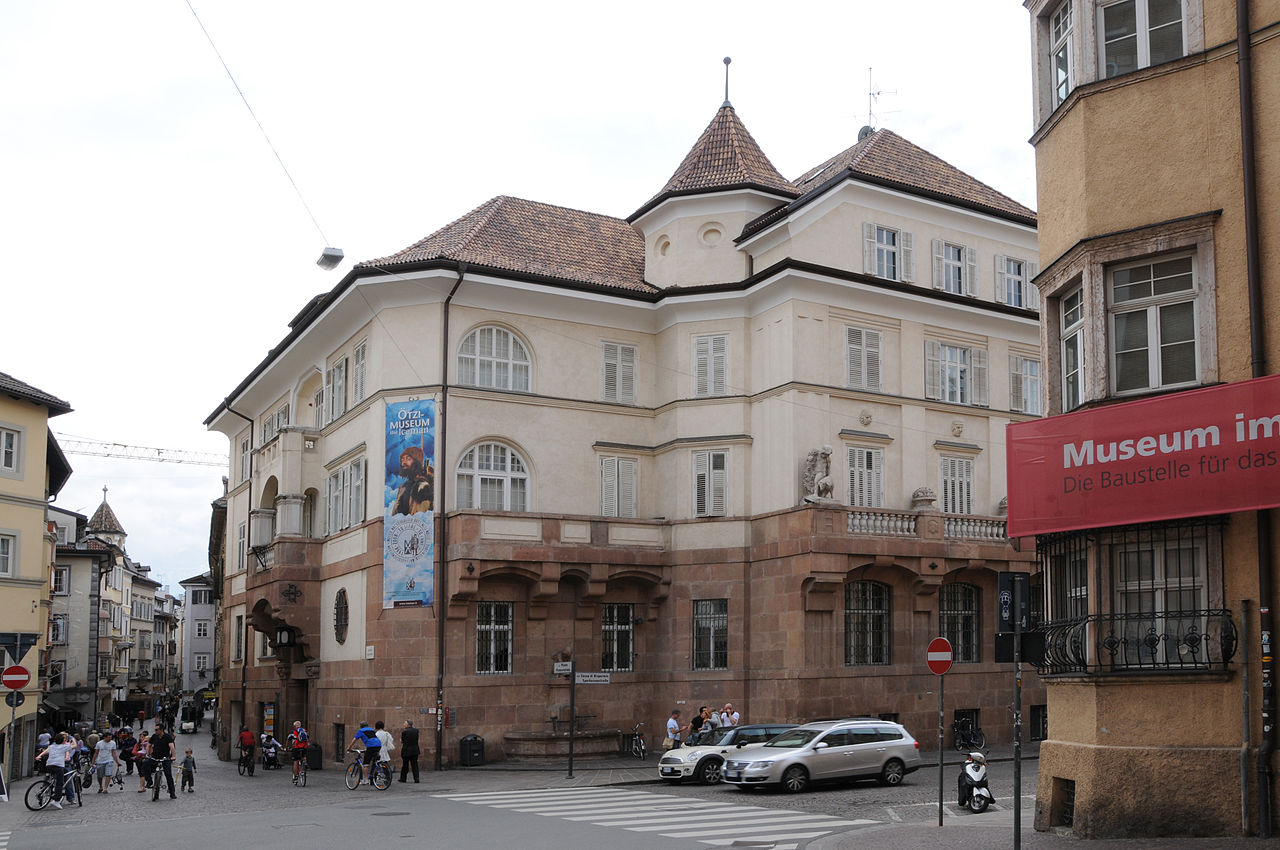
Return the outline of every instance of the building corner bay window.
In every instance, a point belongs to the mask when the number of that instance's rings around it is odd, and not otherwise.
[[[1053,109],[1063,102],[1073,87],[1073,58],[1071,41],[1072,27],[1072,4],[1075,0],[1064,0],[1051,14],[1049,20],[1050,61],[1052,104]]]
[[[1193,384],[1198,380],[1196,293],[1192,256],[1182,256],[1114,268],[1108,273],[1114,365],[1113,383],[1116,394]]]
[[[531,364],[526,347],[513,333],[500,327],[482,327],[474,330],[463,339],[458,351],[458,384],[470,386],[526,392],[530,390]]]
[[[527,467],[522,457],[514,450],[500,443],[483,443],[468,449],[460,459],[457,469],[456,499],[458,509],[523,512],[529,510],[529,477]]]
[[[1109,78],[1178,58],[1185,54],[1183,14],[1183,0],[1121,0],[1103,5],[1099,10],[1100,72],[1103,78]]]

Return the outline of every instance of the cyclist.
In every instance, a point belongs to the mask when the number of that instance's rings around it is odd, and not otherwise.
[[[309,744],[309,737],[307,732],[300,721],[294,720],[293,727],[287,737],[287,742],[291,755],[293,776],[296,780],[302,768],[302,763],[305,758]]]
[[[68,755],[74,751],[75,743],[66,732],[60,732],[55,737],[57,742],[51,744],[38,754],[36,758],[46,758],[45,771],[53,775],[54,787],[51,804],[54,808],[61,809],[62,805],[60,799],[63,794],[64,784],[68,803],[75,802],[74,782],[66,782],[66,769],[68,761]]]
[[[155,764],[152,780],[154,784],[153,788],[158,791],[162,778],[166,781],[168,794],[171,799],[176,799],[175,786],[172,770],[172,763],[175,755],[176,741],[163,726],[157,725],[156,729],[150,739],[151,751],[151,758]]]
[[[249,730],[247,725],[242,725],[238,738],[237,746],[241,751],[241,757],[246,759],[248,763],[250,773],[252,772],[253,766],[254,751],[256,746],[256,741],[253,733]]]
[[[353,738],[351,744],[361,743],[364,747],[364,753],[362,757],[362,782],[368,782],[370,769],[380,761],[382,743],[375,731],[368,723],[362,722],[359,729]]]

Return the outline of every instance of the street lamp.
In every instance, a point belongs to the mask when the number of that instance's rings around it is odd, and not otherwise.
[[[281,626],[276,631],[276,643],[277,647],[291,647],[295,645],[295,638],[292,629],[286,626]]]

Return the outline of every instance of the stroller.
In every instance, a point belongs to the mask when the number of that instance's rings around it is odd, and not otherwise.
[[[281,765],[278,757],[280,745],[273,737],[264,737],[261,742],[261,749],[262,765],[264,770],[280,769]]]

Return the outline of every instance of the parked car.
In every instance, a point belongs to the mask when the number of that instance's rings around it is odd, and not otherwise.
[[[716,784],[721,781],[723,764],[727,756],[746,746],[766,742],[781,733],[793,728],[796,724],[749,724],[741,726],[715,730],[716,734],[704,742],[692,741],[687,745],[665,752],[659,762],[659,777],[672,785],[691,777],[702,784]]]
[[[885,785],[899,785],[907,773],[920,769],[921,761],[918,743],[901,724],[879,720],[839,720],[810,723],[793,728],[765,743],[746,747],[728,756],[723,769],[723,781],[743,788],[776,784],[789,792],[800,792],[816,781],[875,778]]]

